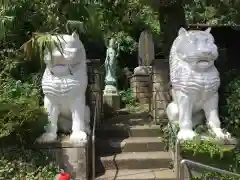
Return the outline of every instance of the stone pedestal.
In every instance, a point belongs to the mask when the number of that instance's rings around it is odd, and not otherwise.
[[[139,66],[135,68],[134,71],[134,75],[149,75],[151,73],[152,69],[152,67],[150,66]]]
[[[151,107],[152,115],[156,122],[158,122],[162,120],[164,118],[166,118],[165,110],[165,106],[169,103],[170,98],[169,93],[169,85],[170,87],[169,80],[169,64],[168,60],[162,59],[155,59],[153,62],[152,84],[152,105]]]
[[[106,85],[104,91],[103,95],[103,99],[105,110],[107,107],[107,109],[115,111],[120,109],[120,96],[118,92],[118,91],[115,86],[110,85]]]
[[[149,103],[149,99],[151,92],[151,81],[150,77],[151,71],[151,66],[139,66],[134,69],[134,73],[130,79],[130,84],[133,94],[134,97],[138,102],[146,104]]]
[[[88,143],[83,144],[79,145],[72,144],[69,140],[69,137],[66,137],[56,141],[50,143],[36,144],[34,148],[43,150],[44,149],[51,153],[55,159],[56,164],[58,164],[60,168],[71,175],[71,179],[76,180],[87,180],[89,176],[88,167],[87,169],[88,155]]]

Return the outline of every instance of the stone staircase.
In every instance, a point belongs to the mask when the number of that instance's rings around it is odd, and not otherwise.
[[[97,130],[96,151],[96,180],[160,180],[176,180],[176,176],[171,168],[172,164],[171,156],[169,152],[164,151],[165,146],[163,140],[161,131],[159,125],[155,125],[148,121],[147,113],[143,113],[132,117],[129,115],[120,115],[110,120]]]

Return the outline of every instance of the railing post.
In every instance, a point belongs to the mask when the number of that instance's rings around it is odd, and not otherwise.
[[[95,169],[95,136],[93,136],[92,139],[92,180],[95,180],[95,172],[96,174]]]
[[[180,165],[179,170],[180,168],[179,180],[184,180],[184,175],[185,177],[184,170],[184,166],[186,162],[184,161],[186,160],[182,160],[180,163]]]
[[[184,169],[184,165],[195,167],[203,169],[210,172],[214,172],[227,175],[229,176],[238,177],[236,178],[240,179],[240,174],[235,173],[225,170],[221,169],[211,166],[200,163],[186,159],[182,159],[184,160],[181,160],[180,165],[180,180],[184,180],[185,177],[184,172],[185,172]]]
[[[181,166],[180,168],[180,142],[177,138],[176,140],[175,149],[175,162],[176,170],[177,180],[179,180],[181,171],[180,170]]]
[[[92,180],[95,180],[95,172],[96,174],[95,166],[96,168],[95,161],[95,132],[97,117],[98,117],[97,115],[99,112],[99,108],[100,104],[98,103],[100,103],[99,96],[101,95],[97,94],[95,103],[94,116],[93,128],[92,137]]]

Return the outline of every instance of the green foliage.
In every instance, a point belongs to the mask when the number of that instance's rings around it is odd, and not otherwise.
[[[239,173],[240,171],[240,154],[239,149],[235,149],[224,147],[222,147],[210,141],[205,140],[201,140],[197,138],[196,139],[189,141],[184,142],[181,146],[182,155],[186,158],[189,159],[189,158],[194,160],[195,161],[205,164],[232,172]],[[207,171],[203,171],[199,177],[192,177],[191,179],[195,180],[196,179],[202,179],[206,177],[207,176],[217,177],[221,177],[221,180],[235,180],[239,179],[237,178],[223,174],[216,173]]]
[[[240,154],[239,147],[234,148],[230,146],[225,146],[218,144],[217,145],[209,134],[209,140],[200,139],[200,135],[206,134],[207,130],[206,126],[198,126],[195,130],[198,134],[193,140],[189,140],[181,143],[181,157],[205,164],[227,170],[233,172],[240,173]],[[179,129],[178,125],[174,125],[170,126],[170,123],[164,131],[165,139],[168,143],[168,149],[175,150],[175,144],[177,136],[176,136]],[[192,180],[203,179],[207,176],[213,176],[220,177],[224,180],[237,180],[237,178],[232,177],[221,174],[201,171],[201,176],[197,177],[191,177]],[[201,169],[195,168],[189,168],[193,170],[199,170]]]
[[[30,137],[37,137],[33,135],[37,132],[40,133],[43,127],[40,126],[41,119],[43,119],[45,115],[43,109],[39,106],[40,98],[40,90],[39,85],[27,82],[23,83],[21,81],[17,81],[10,78],[2,80],[0,87],[0,106],[1,104],[0,113],[0,137],[8,136],[12,133],[19,137],[19,140],[22,140],[23,138],[28,136],[28,134],[32,134]],[[38,128],[33,127],[39,126]]]
[[[121,50],[127,52],[136,51],[136,43],[140,32],[145,29],[150,29],[155,34],[159,34],[159,28],[158,15],[149,6],[142,4],[140,0],[132,0],[128,1],[124,0],[120,1],[104,1],[92,2],[79,0],[75,1],[70,0],[66,1],[49,1],[45,0],[41,1],[37,0],[9,0],[9,2],[0,4],[1,11],[0,14],[0,20],[2,39],[16,39],[18,40],[17,44],[22,43],[22,44],[31,36],[33,32],[49,33],[58,32],[65,33],[67,29],[72,30],[73,26],[75,30],[76,22],[82,22],[78,31],[90,37],[91,37],[108,39],[115,35],[123,42]],[[13,26],[7,26],[7,24],[11,24]],[[68,23],[68,29],[65,28]],[[15,35],[20,35],[21,34],[20,38]],[[14,32],[14,38],[12,35]]]
[[[45,33],[45,34],[36,33],[30,40],[23,44],[24,45],[20,48],[23,48],[24,52],[26,58],[31,59],[34,55],[37,56],[39,55],[40,61],[42,62],[44,57],[44,53],[46,49],[52,54],[52,52],[55,47],[62,53],[63,53],[63,50],[61,46],[60,47],[60,42],[62,38],[61,35]],[[57,40],[53,39],[52,36],[52,35],[56,35]]]
[[[21,148],[16,148],[18,149],[9,149],[1,150],[0,165],[0,180],[10,179],[13,180],[19,180],[23,178],[23,179],[28,180],[50,180],[54,179],[54,178],[58,172],[58,167],[54,161],[52,161],[52,157],[47,153],[38,149],[36,150],[25,149]]]
[[[28,144],[32,142],[41,131],[43,126],[40,122],[45,119],[45,115],[41,107],[42,103],[41,90],[39,79],[33,80],[33,74],[40,72],[40,77],[42,74],[42,66],[43,53],[46,48],[50,49],[57,44],[51,40],[51,35],[58,33],[71,33],[75,30],[79,33],[81,38],[85,40],[84,45],[92,40],[100,42],[97,49],[101,48],[105,46],[103,42],[113,36],[121,43],[120,50],[128,55],[136,52],[138,37],[141,31],[147,27],[157,35],[159,31],[158,16],[147,6],[140,3],[140,0],[102,1],[65,0],[63,1],[55,0],[51,1],[45,0],[0,0],[0,61],[1,65],[0,70],[0,137],[0,141],[6,147],[10,141],[15,144],[17,140]],[[45,155],[37,155],[27,150],[8,153],[1,154],[0,171],[0,177],[4,177],[4,179],[20,179],[19,175],[24,171],[26,179],[52,179],[55,171],[55,165],[47,165],[51,160],[40,166],[38,157]],[[95,53],[95,49],[90,46],[87,50],[88,56]],[[29,154],[32,154],[31,161],[25,162],[23,157]],[[133,105],[134,103],[131,99],[127,101]],[[101,57],[103,60],[105,53]],[[32,61],[23,61],[25,60],[34,60]],[[8,156],[14,156],[13,158]]]
[[[51,160],[49,155],[37,149],[36,151],[24,148],[25,145],[31,145],[39,135],[43,132],[43,128],[46,122],[46,117],[44,112],[39,103],[41,98],[40,94],[39,79],[37,75],[36,77],[24,82],[18,81],[10,77],[2,79],[1,78],[0,89],[0,143],[3,149],[0,149],[1,153],[0,162],[0,179],[13,179],[17,180],[21,179],[21,175],[25,179],[34,180],[46,179],[52,180],[56,175],[58,168],[56,164]],[[17,147],[13,150],[12,146]]]
[[[239,112],[240,108],[240,75],[237,69],[231,69],[231,70],[223,74],[222,82],[223,86],[221,87],[220,96],[220,115],[225,127],[236,136],[240,135],[239,131],[240,123],[240,116]]]
[[[190,151],[194,154],[192,155],[196,155],[200,153],[202,154],[206,153],[206,154],[210,155],[211,158],[216,157],[216,156],[222,158],[223,156],[223,152],[226,150],[221,148],[216,144],[210,141],[206,140],[200,140],[200,138],[196,137],[196,138],[192,140],[186,141],[182,144],[182,151]]]
[[[206,172],[204,173],[200,176],[191,177],[190,179],[193,180],[198,180],[209,179],[207,178],[211,179],[215,179],[214,178],[214,177],[218,177],[216,178],[220,177],[220,180],[238,180],[239,178],[226,175],[224,175],[217,173],[212,173]],[[209,178],[209,177],[213,177],[213,178]]]
[[[175,145],[177,138],[177,134],[179,130],[179,126],[178,124],[168,123],[167,127],[166,125],[165,128],[163,130],[164,134],[164,138],[166,146],[166,149],[173,149],[171,150],[175,149]]]
[[[129,105],[133,106],[137,104],[135,103],[137,103],[135,98],[133,97],[133,93],[131,89],[130,88],[122,91],[120,91],[120,94],[122,101],[125,105]]]
[[[186,18],[189,23],[196,23],[211,24],[215,25],[220,24],[226,24],[230,25],[239,24],[240,20],[240,12],[239,14],[240,1],[238,0],[234,1],[230,0],[231,1],[221,0],[184,0],[185,6],[185,10]]]

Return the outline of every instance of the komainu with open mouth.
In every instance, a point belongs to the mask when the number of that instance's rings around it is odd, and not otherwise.
[[[52,36],[52,39],[60,45],[55,47],[51,51],[46,51],[44,58],[44,62],[46,63],[46,68],[42,80],[42,87],[44,95],[44,106],[48,114],[49,123],[44,134],[37,141],[47,142],[57,140],[57,135],[58,127],[66,131],[72,131],[69,139],[75,143],[85,142],[87,139],[87,134],[89,129],[90,113],[89,107],[85,104],[85,94],[88,82],[87,72],[86,57],[85,49],[77,34],[73,32],[72,36],[67,34]]]
[[[221,128],[221,124],[218,113],[218,90],[220,83],[219,73],[214,64],[214,62],[218,57],[218,50],[213,37],[210,32],[210,28],[204,31],[196,30],[192,30],[188,31],[183,28],[179,29],[178,36],[173,43],[170,53],[170,79],[172,86],[172,95],[173,101],[168,106],[166,112],[170,121],[179,121],[180,130],[178,133],[178,139],[185,140],[193,139],[196,134],[192,128],[204,120],[204,114],[207,121],[207,124],[210,129],[210,132],[218,138],[223,139],[230,138],[230,133],[224,133]]]

